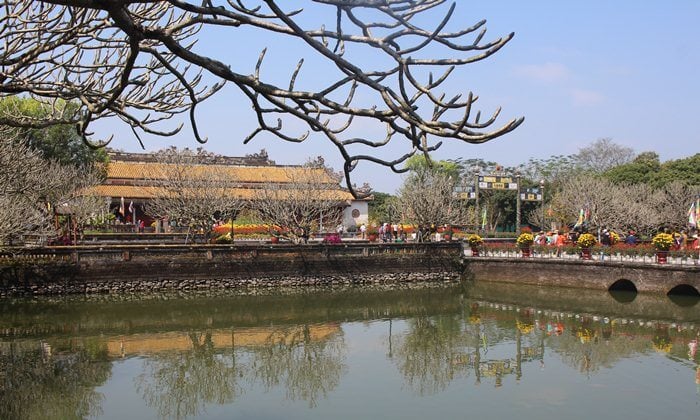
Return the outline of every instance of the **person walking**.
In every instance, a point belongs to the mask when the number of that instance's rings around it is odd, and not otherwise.
[[[557,230],[557,234],[555,242],[556,248],[556,254],[557,258],[562,256],[562,251],[565,244],[566,238],[566,237],[563,233],[559,233]]]

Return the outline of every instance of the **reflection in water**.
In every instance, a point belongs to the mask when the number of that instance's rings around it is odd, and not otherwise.
[[[101,416],[110,395],[102,395],[114,375],[125,375],[111,363],[128,357],[141,359],[142,372],[130,380],[147,411],[140,417],[185,418],[204,416],[208,407],[240,407],[280,393],[287,411],[300,401],[306,411],[296,417],[307,417],[332,410],[342,388],[352,398],[375,383],[384,383],[381,394],[394,395],[385,401],[381,395],[365,395],[369,407],[384,407],[386,413],[395,413],[396,404],[417,408],[423,399],[438,394],[447,399],[453,389],[485,383],[498,390],[524,381],[538,393],[535,372],[547,372],[547,385],[563,383],[574,390],[578,399],[594,406],[600,403],[590,389],[556,372],[558,364],[588,380],[604,369],[614,371],[624,360],[645,361],[639,365],[640,374],[653,375],[643,369],[661,368],[660,361],[671,363],[673,379],[662,386],[682,395],[688,376],[700,384],[697,352],[700,326],[700,312],[696,307],[675,305],[664,296],[637,295],[635,299],[620,297],[623,292],[605,293],[546,289],[508,285],[461,285],[411,290],[381,290],[331,289],[320,292],[271,293],[263,296],[192,296],[111,301],[88,299],[0,301],[0,418],[80,418]],[[500,401],[500,395],[479,390],[483,401]],[[348,377],[356,377],[363,372],[354,388]],[[463,404],[461,396],[451,402],[456,408]],[[361,333],[355,325],[365,325]]]
[[[210,333],[193,333],[189,334],[192,349],[185,351],[179,350],[158,352],[144,363],[145,370],[137,379],[137,390],[142,394],[148,405],[155,408],[162,418],[181,418],[196,415],[206,403],[224,404],[232,402],[241,391],[238,380],[245,368],[238,365],[234,353],[217,352],[212,341]]]
[[[637,292],[635,291],[611,290],[610,289],[609,293],[612,298],[616,301],[620,303],[630,303],[635,300],[637,296]]]
[[[692,308],[700,302],[700,297],[698,296],[679,295],[673,294],[668,294],[668,299],[678,306]]]
[[[45,419],[49,418],[76,419],[99,415],[101,411],[100,407],[104,397],[93,389],[104,383],[110,375],[110,364],[105,362],[104,348],[94,340],[84,341],[80,347],[74,347],[64,342],[57,343],[53,346],[44,341],[32,341],[0,342],[0,419]]]
[[[319,397],[325,397],[338,383],[344,367],[342,363],[344,348],[338,325],[326,325],[244,329],[237,331],[233,329],[225,335],[221,332],[189,333],[189,349],[175,336],[170,349],[164,347],[169,338],[160,338],[156,350],[150,345],[153,339],[145,338],[133,347],[150,348],[152,355],[145,363],[145,371],[137,379],[139,392],[143,394],[149,406],[154,407],[162,418],[183,418],[199,414],[207,404],[224,404],[233,402],[244,391],[240,383],[260,382],[268,390],[280,386],[284,387],[288,399],[307,401],[312,407]]]
[[[302,334],[297,335],[289,342],[271,342],[264,346],[254,347],[250,350],[252,357],[253,378],[264,384],[266,391],[283,384],[288,399],[307,401],[310,407],[315,406],[319,397],[326,397],[338,384],[345,369],[344,362],[345,348],[341,333],[327,339],[314,340],[311,334],[309,326],[304,326]]]

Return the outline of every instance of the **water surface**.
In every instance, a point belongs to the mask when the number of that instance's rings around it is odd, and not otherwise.
[[[109,419],[140,418],[275,419],[380,418],[384,419],[465,418],[572,419],[611,418],[696,418],[700,408],[700,374],[697,350],[700,328],[700,307],[695,300],[673,301],[664,296],[620,295],[589,291],[496,285],[480,286],[434,285],[426,288],[361,290],[356,288],[281,291],[261,290],[208,294],[3,300],[0,305],[0,418],[90,418]]]

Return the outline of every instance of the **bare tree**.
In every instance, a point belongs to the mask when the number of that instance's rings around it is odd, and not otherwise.
[[[612,168],[618,166],[631,162],[635,156],[635,151],[631,148],[619,145],[613,142],[611,138],[601,138],[587,146],[580,149],[578,153],[573,156],[575,165],[580,169],[600,173]]]
[[[91,188],[98,185],[104,180],[104,172],[100,167],[82,168],[71,166],[62,166],[56,175],[60,178],[69,181],[62,185],[62,190],[53,191],[49,196],[54,195],[55,212],[67,216],[69,223],[68,229],[72,235],[73,243],[78,243],[78,234],[101,214],[109,210],[109,202],[94,192]]]
[[[187,226],[195,231],[202,231],[208,236],[216,220],[234,219],[246,201],[229,172],[230,166],[211,163],[212,155],[204,150],[177,149],[173,147],[156,152],[156,159],[158,163],[149,177],[150,187],[154,196],[145,206],[146,213],[157,218],[167,218],[181,226]]]
[[[663,216],[661,223],[668,227],[677,230],[688,229],[688,211],[692,202],[700,196],[700,186],[696,186],[689,185],[680,181],[676,181],[666,185],[654,192],[654,196],[649,199],[652,203],[652,211],[656,214]]]
[[[668,221],[671,215],[664,211],[660,211],[658,206],[659,196],[651,187],[645,184],[623,185],[613,183],[605,178],[588,176],[581,176],[567,179],[552,199],[553,217],[560,225],[566,225],[575,222],[581,209],[587,209],[590,214],[589,225],[590,229],[603,228],[609,228],[622,231],[633,230],[647,234],[653,233],[657,229]]]
[[[255,210],[261,221],[269,225],[275,235],[281,236],[296,241],[313,231],[333,229],[342,222],[343,210],[348,204],[348,200],[352,198],[350,193],[341,189],[339,184],[340,176],[323,166],[309,162],[306,166],[287,167],[279,171],[268,171],[262,174],[265,180],[261,186],[255,190],[255,194],[250,203],[250,207]]]
[[[89,213],[95,208],[87,205],[90,198],[89,188],[99,182],[101,171],[62,165],[43,159],[38,151],[30,148],[16,139],[4,135],[6,131],[0,130],[0,244],[7,244],[26,235],[52,236],[56,233],[53,221],[54,210],[58,207],[71,206],[65,210],[70,213],[71,209]],[[82,204],[72,208],[79,200]]]
[[[398,203],[403,212],[403,219],[422,226],[452,224],[466,224],[473,220],[473,214],[468,212],[466,204],[458,198],[455,192],[456,180],[444,172],[428,167],[418,167],[411,171],[405,180],[398,193]]]
[[[175,115],[188,114],[194,137],[204,143],[196,122],[195,107],[220,89],[221,83],[205,86],[207,76],[231,83],[250,100],[259,125],[244,140],[245,144],[263,131],[283,141],[302,142],[315,132],[335,146],[343,158],[346,183],[354,194],[349,175],[359,162],[367,161],[387,166],[399,173],[403,162],[413,154],[430,152],[440,147],[442,138],[469,143],[482,143],[514,130],[524,120],[518,117],[496,127],[500,108],[484,119],[475,106],[478,97],[470,92],[464,94],[440,91],[454,69],[482,60],[497,52],[513,37],[513,33],[485,42],[485,20],[468,27],[453,28],[456,4],[443,8],[447,0],[306,0],[309,8],[329,11],[327,22],[303,9],[285,10],[275,0],[260,0],[256,6],[246,7],[242,1],[213,2],[106,0],[55,0],[39,1],[3,0],[0,19],[0,40],[5,47],[0,60],[0,96],[28,95],[42,102],[49,116],[37,120],[6,109],[0,116],[1,125],[40,127],[61,123],[74,123],[84,138],[90,137],[90,124],[98,119],[117,118],[130,126],[140,143],[142,133],[170,136],[180,131],[180,126],[165,124]],[[239,56],[230,64],[200,52],[198,33],[223,28],[240,36],[283,36],[307,48],[335,74],[334,80],[320,86],[315,73],[305,73],[303,58],[290,68],[291,78],[282,84],[261,77],[267,51],[262,50],[256,63],[245,69]],[[355,136],[350,127],[366,125],[367,120],[386,128],[382,139]],[[396,139],[404,139],[406,154],[383,159],[374,151]],[[418,20],[435,22],[426,29],[417,25]],[[307,90],[296,86],[309,84],[316,86]],[[353,59],[359,55],[366,58],[363,62]]]

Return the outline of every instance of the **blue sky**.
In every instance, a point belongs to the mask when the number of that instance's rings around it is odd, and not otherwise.
[[[467,26],[487,18],[487,40],[515,31],[515,38],[498,53],[486,60],[465,67],[453,75],[450,86],[458,92],[472,91],[480,97],[479,106],[488,115],[499,105],[503,108],[499,123],[524,115],[525,121],[516,131],[482,145],[447,143],[435,154],[436,158],[481,158],[507,165],[516,165],[529,159],[574,153],[597,139],[607,137],[638,152],[657,151],[663,160],[685,157],[700,152],[700,143],[696,126],[700,88],[697,74],[700,67],[699,27],[700,0],[640,1],[472,1],[458,0],[453,26]],[[254,126],[254,116],[246,99],[229,86],[197,110],[200,129],[209,140],[205,148],[216,153],[238,156],[266,149],[273,160],[283,164],[298,164],[313,156],[323,155],[329,164],[340,170],[342,164],[337,151],[316,137],[301,144],[285,144],[264,135],[244,146],[241,142]],[[325,76],[322,64],[315,62],[311,52],[283,39],[238,32],[231,28],[213,33],[202,33],[199,48],[217,56],[242,73],[251,73],[261,48],[269,47],[263,75],[281,83],[301,56],[309,61],[301,75],[307,83]],[[402,177],[381,166],[363,165],[352,176],[358,185],[368,181],[377,191],[392,192],[402,183]],[[170,145],[197,147],[189,131],[171,138],[145,137],[147,151]],[[127,127],[107,125],[106,129],[115,132],[114,148],[139,152],[140,148]],[[333,23],[331,17],[309,8],[308,21]],[[404,149],[396,148],[388,151],[399,155]]]

